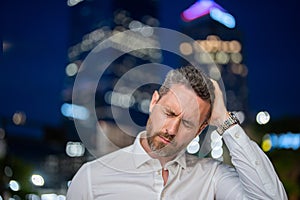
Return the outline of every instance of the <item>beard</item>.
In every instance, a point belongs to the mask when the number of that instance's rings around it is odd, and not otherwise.
[[[147,123],[146,130],[147,141],[150,148],[152,152],[161,157],[169,157],[173,156],[175,157],[181,150],[185,148],[185,145],[179,145],[178,147],[178,144],[176,140],[176,135],[171,135],[166,132],[161,131],[155,132],[153,130],[153,125],[151,119],[149,118]],[[165,143],[160,140],[159,138],[163,138],[168,141],[169,141],[169,143]]]

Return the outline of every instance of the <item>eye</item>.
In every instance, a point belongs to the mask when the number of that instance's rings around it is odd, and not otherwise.
[[[187,120],[182,119],[182,124],[187,128],[193,128],[193,126],[192,122],[191,122]]]
[[[174,115],[175,114],[169,111],[166,111],[164,112],[165,114],[166,115],[170,117],[176,116]]]
[[[168,109],[163,109],[163,113],[167,116],[169,117],[173,117],[176,116],[175,113]]]

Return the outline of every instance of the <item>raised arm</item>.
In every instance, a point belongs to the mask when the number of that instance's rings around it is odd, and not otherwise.
[[[272,199],[276,200],[287,199],[287,196],[283,186],[276,173],[272,164],[268,158],[255,142],[250,139],[239,124],[234,124],[226,128],[222,134],[223,139],[230,152],[231,160],[238,174],[238,178],[240,182],[240,186],[231,190],[231,194],[228,194],[229,199],[237,199],[234,195],[238,194],[244,197],[242,199]],[[210,124],[221,128],[225,121],[230,117],[224,103],[223,96],[219,86],[216,81],[212,81],[215,87],[215,100],[212,114]]]

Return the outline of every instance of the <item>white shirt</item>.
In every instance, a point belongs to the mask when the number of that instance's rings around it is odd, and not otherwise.
[[[239,199],[260,199],[264,200],[271,199],[277,200],[284,199],[288,199],[286,193],[271,163],[255,142],[251,141],[239,125],[231,126],[222,136],[230,152],[234,168],[216,160],[209,158],[201,158],[183,153],[179,155],[173,160],[167,163],[165,167],[169,170],[169,177],[166,185],[164,186],[162,175],[162,168],[160,162],[156,159],[151,158],[144,150],[140,143],[140,133],[133,145],[117,151],[83,165],[74,177],[67,194],[67,200],[154,200],[158,199],[179,200],[195,200],[226,199],[230,200]]]

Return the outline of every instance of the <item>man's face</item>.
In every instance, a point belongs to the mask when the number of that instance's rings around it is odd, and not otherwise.
[[[205,128],[206,124],[205,122],[209,111],[210,105],[195,94],[193,90],[189,89],[183,85],[178,84],[171,87],[169,92],[159,99],[158,93],[154,93],[150,106],[151,113],[147,123],[146,132],[147,130],[147,140],[152,152],[161,157],[174,157],[188,145],[194,137],[198,134]]]

